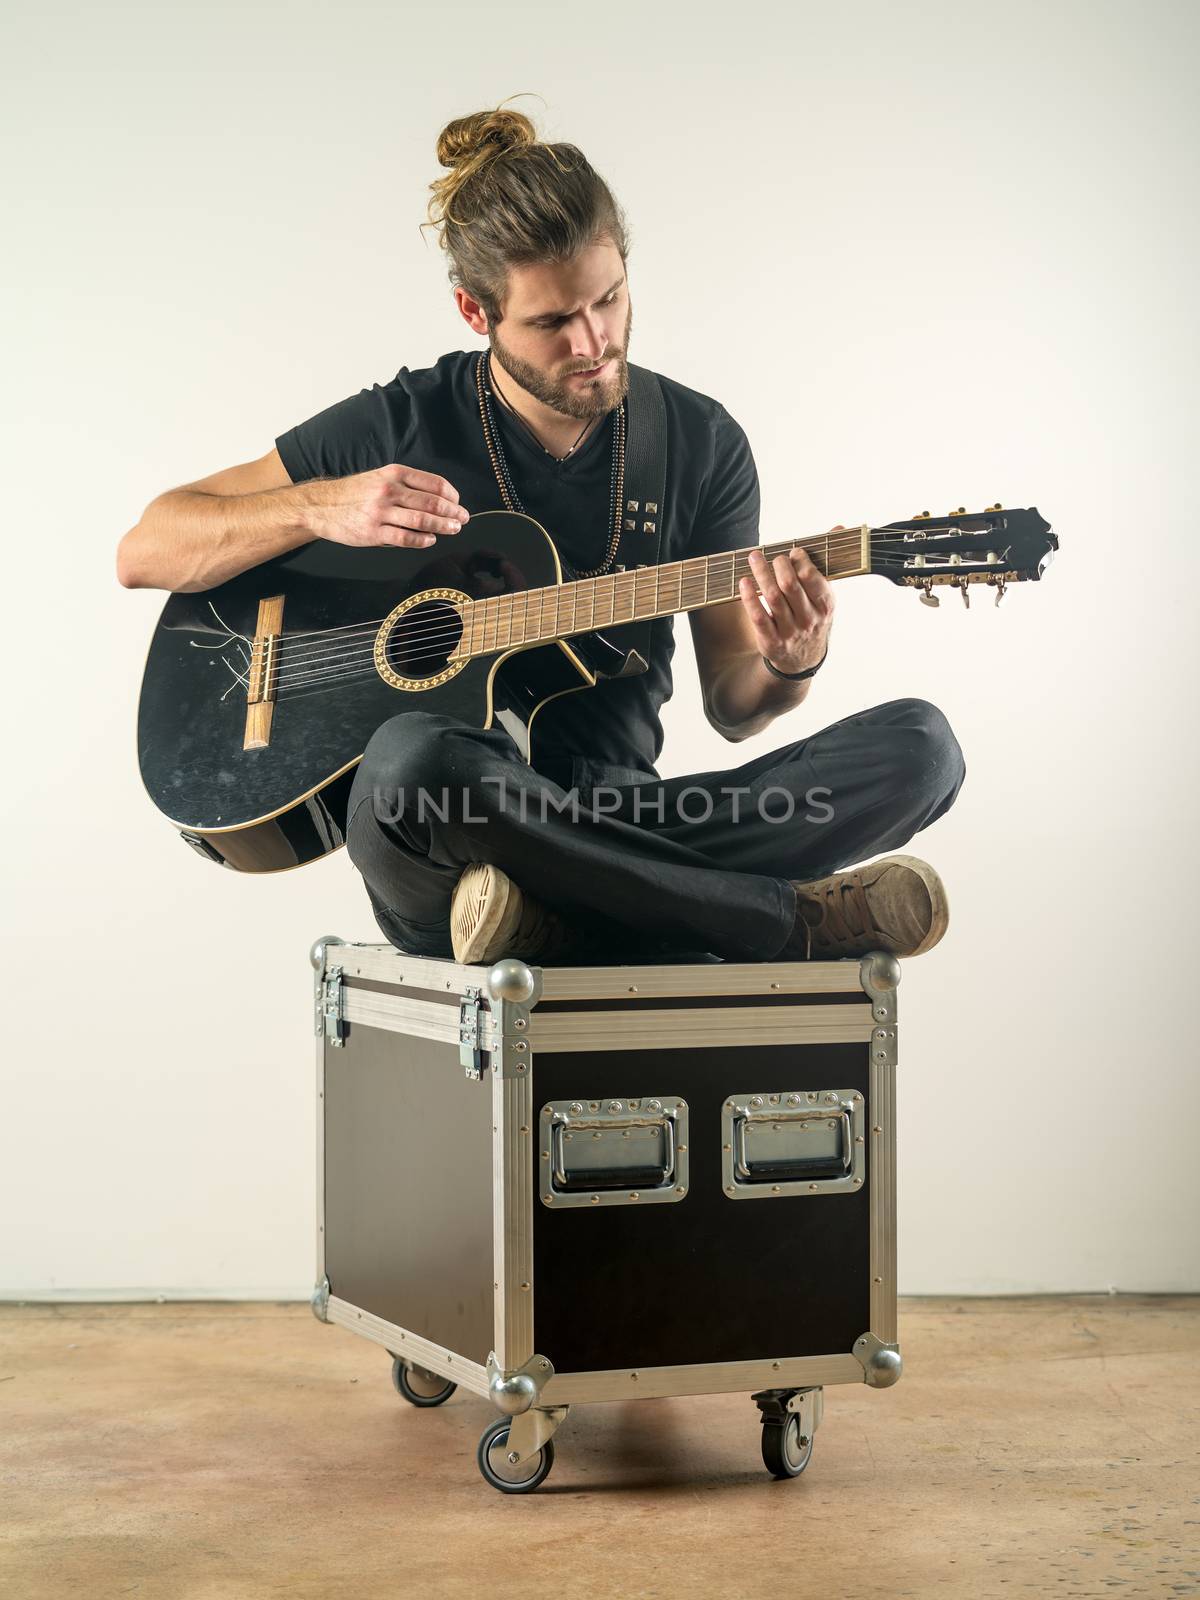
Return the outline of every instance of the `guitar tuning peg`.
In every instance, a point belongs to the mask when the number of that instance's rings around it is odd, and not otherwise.
[[[963,599],[964,607],[969,609],[970,602],[969,593],[969,582],[968,578],[964,576],[959,582],[959,588]]]
[[[965,506],[961,506],[957,508],[957,512],[952,512],[951,515],[958,514],[965,514],[966,510]]]
[[[920,597],[922,603],[937,608],[940,604],[940,597],[936,596],[932,593],[933,584],[932,579],[926,578],[920,586],[922,590]]]

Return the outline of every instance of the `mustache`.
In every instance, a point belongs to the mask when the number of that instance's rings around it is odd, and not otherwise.
[[[593,371],[597,367],[606,363],[611,360],[624,360],[622,352],[615,350],[610,350],[603,356],[599,362],[593,363],[587,368],[572,368],[561,374],[564,376]]]

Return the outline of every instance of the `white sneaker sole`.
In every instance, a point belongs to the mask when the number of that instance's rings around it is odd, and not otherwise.
[[[929,896],[931,904],[931,920],[929,930],[918,946],[910,952],[908,958],[923,953],[940,941],[949,926],[948,899],[941,877],[928,862],[909,854],[896,854],[886,856],[868,864],[868,869],[882,867],[886,865],[898,865],[907,867],[919,877]]]
[[[486,958],[486,953],[509,909],[516,886],[503,871],[487,863],[474,863],[463,871],[453,892],[450,915],[450,927],[452,948],[456,961],[465,964],[478,963]]]

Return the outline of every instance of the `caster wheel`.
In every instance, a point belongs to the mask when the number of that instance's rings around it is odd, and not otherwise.
[[[394,1385],[401,1396],[411,1404],[418,1407],[431,1407],[441,1405],[455,1393],[457,1384],[420,1367],[407,1364],[397,1357],[393,1357],[392,1373]]]
[[[802,1440],[799,1416],[793,1413],[789,1415],[784,1423],[767,1422],[762,1425],[761,1447],[764,1464],[775,1478],[795,1478],[805,1470],[811,1458],[814,1439],[810,1436]]]
[[[506,1457],[510,1423],[502,1419],[490,1425],[481,1436],[477,1453],[477,1460],[482,1476],[493,1487],[505,1493],[528,1493],[538,1488],[548,1475],[554,1463],[554,1446],[552,1440],[548,1440],[537,1453],[518,1464],[511,1464]]]

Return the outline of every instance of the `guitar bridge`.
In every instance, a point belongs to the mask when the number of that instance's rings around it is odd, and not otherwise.
[[[269,744],[276,695],[284,602],[283,595],[260,600],[255,634],[252,646],[243,749],[265,749]]]

